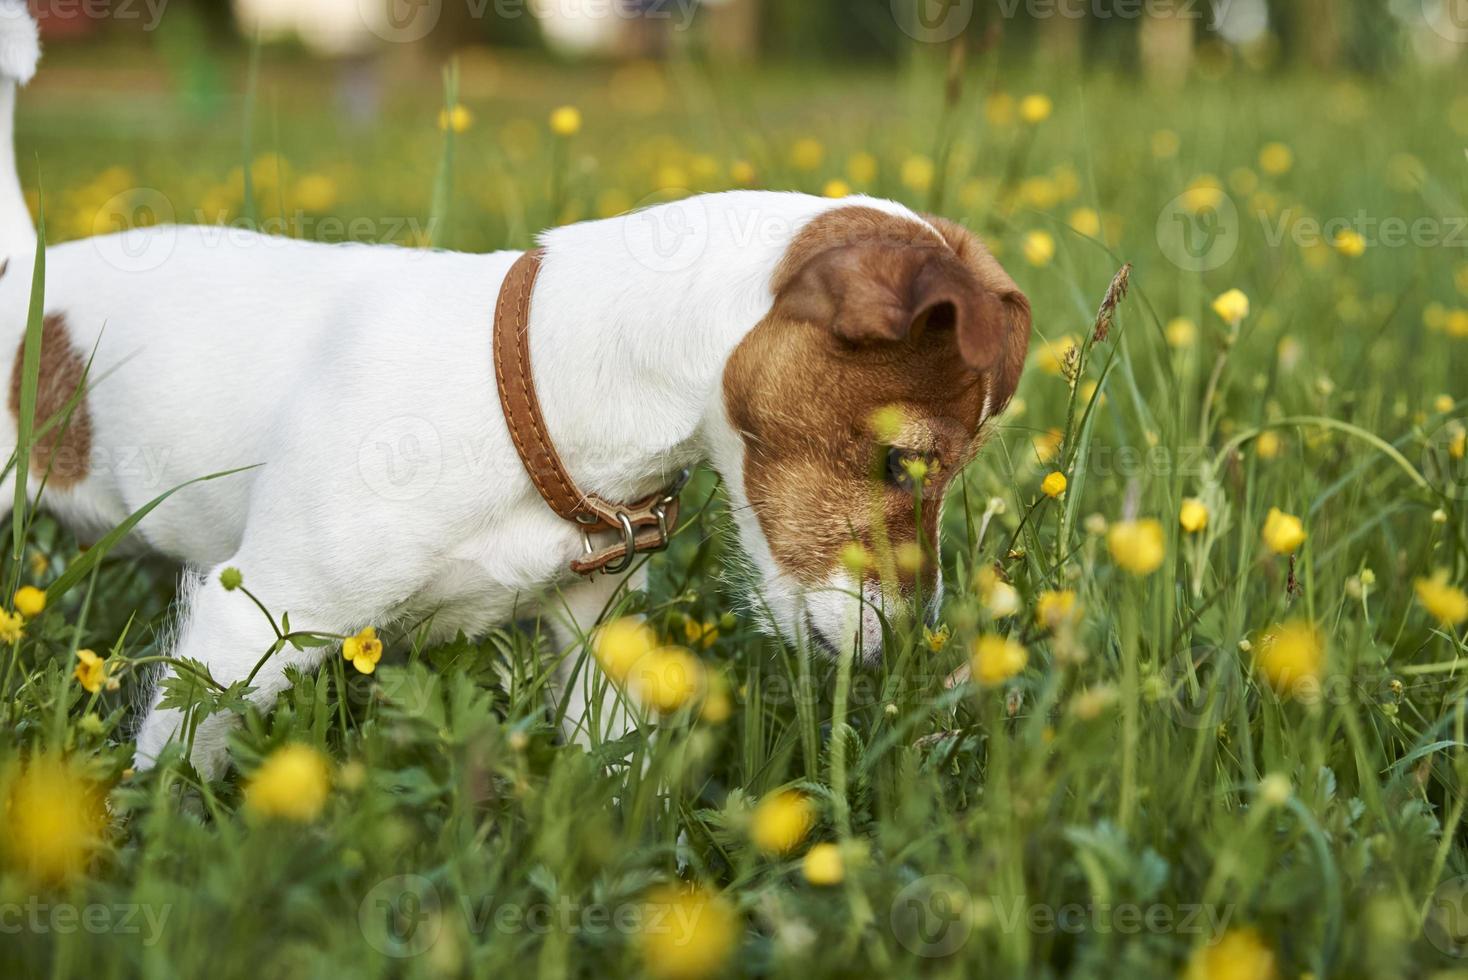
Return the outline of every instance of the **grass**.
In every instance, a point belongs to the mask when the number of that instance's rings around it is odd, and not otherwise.
[[[1035,352],[1018,400],[993,442],[956,484],[945,511],[946,640],[895,629],[880,669],[835,664],[765,638],[726,569],[731,543],[715,478],[701,473],[683,497],[689,525],[617,612],[642,612],[661,636],[688,643],[690,623],[718,626],[695,645],[711,686],[734,705],[723,721],[692,704],[623,740],[586,750],[561,744],[544,701],[546,638],[532,621],[433,649],[400,634],[370,679],[334,657],[263,716],[248,711],[231,751],[238,773],[206,785],[178,760],[139,775],[126,736],[149,660],[163,656],[177,570],[137,557],[79,558],[77,543],[43,516],[19,527],[22,554],[3,578],[51,589],[47,608],[4,653],[0,758],[9,800],[0,847],[0,960],[9,975],[547,976],[730,971],[785,977],[882,973],[941,976],[1422,976],[1460,963],[1464,885],[1464,631],[1427,614],[1413,584],[1441,568],[1458,587],[1468,580],[1468,476],[1460,445],[1468,350],[1453,311],[1468,305],[1461,144],[1468,121],[1458,77],[1322,78],[1215,64],[1177,91],[1098,73],[1070,81],[970,64],[958,99],[945,101],[941,66],[918,58],[895,76],[629,68],[577,72],[468,58],[454,81],[473,118],[445,158],[437,76],[391,90],[382,124],[356,127],[334,113],[320,73],[266,55],[254,99],[249,182],[240,161],[244,100],[219,103],[208,121],[162,95],[122,116],[61,66],[22,101],[20,144],[44,171],[52,238],[80,237],[122,216],[282,219],[290,233],[479,249],[524,246],[540,226],[619,210],[655,195],[743,184],[822,191],[833,179],[962,219],[989,239],[1035,304]],[[244,799],[274,751],[300,742],[329,758],[332,787],[306,821],[264,817]],[[1173,231],[1228,200],[1237,210],[1237,249],[1214,269],[1193,270]],[[990,686],[953,680],[977,637],[995,633],[1025,645],[1025,669]],[[1264,635],[1291,621],[1315,625],[1326,653],[1318,669],[1305,650],[1283,695]],[[1132,575],[1104,528],[1155,517],[1163,530],[1160,568]],[[757,848],[782,788],[802,793],[815,818],[785,854]],[[119,689],[88,693],[71,675],[79,647],[121,664]],[[1344,218],[1370,240],[1359,258],[1311,238],[1301,220]],[[1271,507],[1300,517],[1308,537],[1291,557],[1260,542]],[[1098,304],[1123,260],[1134,266],[1108,338],[1091,339]],[[801,868],[811,844],[839,844],[844,880],[814,885]],[[569,140],[550,136],[544,118],[563,101],[581,105],[586,126]],[[1002,95],[1052,97],[1053,115],[1026,125]],[[1248,294],[1251,312],[1229,325],[1210,306],[1230,287]],[[1037,624],[1038,601],[1071,590],[1080,613]],[[73,813],[91,805],[78,784],[106,797],[98,839]],[[1208,507],[1207,528],[1188,535],[1177,518],[1188,496]],[[80,778],[38,792],[20,762]],[[994,589],[994,568],[1018,591],[1020,611],[1007,617]],[[1038,491],[1052,469],[1069,477],[1058,500]],[[691,899],[658,889],[675,880],[701,883]],[[1394,244],[1385,219],[1419,225]],[[284,783],[310,792],[310,764]],[[190,696],[239,703],[196,684]]]

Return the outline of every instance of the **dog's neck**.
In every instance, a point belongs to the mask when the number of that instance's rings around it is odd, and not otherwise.
[[[772,278],[792,239],[809,220],[829,208],[854,202],[890,209],[895,205],[864,199],[833,200],[797,194],[765,192],[730,192],[696,197],[602,221],[582,223],[547,232],[540,240],[547,252],[531,308],[531,357],[536,385],[548,427],[565,462],[582,489],[613,499],[631,499],[667,483],[680,468],[708,459],[712,427],[721,423],[723,369],[733,350],[770,310]]]

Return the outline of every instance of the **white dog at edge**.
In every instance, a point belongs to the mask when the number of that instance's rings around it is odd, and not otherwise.
[[[233,565],[270,610],[290,612],[293,627],[339,634],[431,617],[436,634],[482,634],[538,600],[566,643],[589,631],[623,577],[577,578],[566,566],[583,548],[577,528],[556,516],[535,492],[507,431],[496,389],[490,337],[498,289],[517,252],[478,255],[371,245],[323,245],[217,227],[160,226],[59,245],[48,249],[38,424],[65,405],[96,348],[84,396],[65,428],[32,447],[29,486],[83,541],[106,532],[159,493],[202,475],[253,465],[251,470],[181,490],[139,524],[132,541],[196,569],[172,653],[203,662],[223,684],[245,678],[275,637],[249,599],[219,585],[219,571]],[[533,378],[551,435],[577,485],[613,501],[639,498],[666,484],[679,469],[706,461],[720,473],[772,630],[831,652],[880,657],[882,615],[925,616],[941,592],[935,546],[943,488],[974,453],[1016,386],[1031,330],[1027,300],[974,236],[955,224],[881,200],[730,191],[544,232],[545,261],[532,301],[529,331]],[[0,282],[0,357],[12,359],[10,411],[0,411],[0,442],[17,443],[15,393],[36,240],[10,146],[17,85],[30,79],[40,53],[35,26],[18,0],[0,0],[0,249],[9,262]],[[331,651],[285,649],[256,674],[252,699],[267,707],[286,685],[287,665],[310,669]],[[137,736],[138,763],[148,766],[189,721],[154,703]],[[193,731],[193,763],[212,776],[225,764],[229,718],[214,715]],[[851,541],[907,555],[897,575],[853,574],[839,557]],[[618,696],[588,670],[561,670],[575,727],[586,698]],[[928,462],[926,480],[912,478],[912,460]],[[0,502],[14,497],[13,474],[0,489]],[[932,501],[915,519],[914,494]]]

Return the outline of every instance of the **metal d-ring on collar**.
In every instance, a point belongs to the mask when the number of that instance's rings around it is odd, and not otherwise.
[[[618,510],[614,515],[623,538],[619,549],[621,557],[601,566],[601,570],[609,574],[619,573],[628,569],[638,555],[660,552],[666,549],[673,529],[670,525],[670,511],[677,502],[679,494],[690,478],[690,471],[685,467],[670,485],[664,489],[648,509],[656,521],[657,535],[651,542],[639,542],[632,518],[626,510]],[[577,515],[577,521],[580,525],[584,559],[590,559],[599,554],[590,537],[591,529],[605,523],[602,518],[590,513]]]

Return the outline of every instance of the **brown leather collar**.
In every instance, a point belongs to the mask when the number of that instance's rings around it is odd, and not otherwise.
[[[509,270],[500,291],[494,317],[493,355],[500,402],[513,443],[533,484],[548,506],[563,519],[576,523],[582,531],[584,554],[570,564],[573,571],[587,576],[601,569],[613,574],[627,569],[638,554],[664,550],[678,516],[678,494],[689,476],[686,470],[668,487],[631,504],[616,504],[577,488],[550,438],[534,387],[531,370],[528,331],[530,305],[543,254],[539,249],[524,253]],[[594,548],[589,534],[607,531],[621,534],[622,541],[600,549]]]

